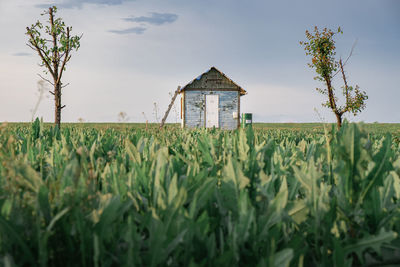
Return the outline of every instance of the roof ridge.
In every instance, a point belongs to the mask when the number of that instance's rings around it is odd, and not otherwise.
[[[225,78],[236,86],[237,86],[242,96],[248,93],[240,86],[227,76],[224,73],[214,66],[213,65],[210,69],[198,76],[190,82],[181,88],[181,92],[185,90],[187,86],[191,85],[191,84],[197,80],[200,80],[203,75],[209,72],[213,69],[217,71],[219,73]]]

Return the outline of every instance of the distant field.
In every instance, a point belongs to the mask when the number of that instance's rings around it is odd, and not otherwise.
[[[259,130],[288,130],[301,131],[324,132],[324,124],[322,123],[254,123],[253,125],[254,129]],[[69,127],[70,126],[82,128],[88,128],[103,129],[112,128],[117,130],[124,129],[129,129],[133,128],[146,129],[146,123],[63,123],[62,125]],[[400,136],[400,123],[361,123],[366,131],[372,133],[386,133],[388,132],[395,136]],[[164,126],[164,128],[169,129],[173,129],[180,128],[180,124],[174,123],[169,123]],[[157,123],[148,123],[148,129],[157,129],[160,125]],[[9,123],[10,126],[23,126],[29,125],[29,123]],[[332,126],[336,124],[325,124],[325,127],[330,131]],[[52,123],[45,123],[46,127],[53,125]]]
[[[324,127],[323,123],[255,123],[254,126],[256,129],[273,130],[281,129],[282,130],[290,130],[311,131],[315,131],[319,130],[323,131]],[[395,135],[400,135],[400,123],[361,123],[364,127],[366,131],[373,133],[384,133],[388,132]],[[329,130],[334,124],[325,124],[325,125]]]

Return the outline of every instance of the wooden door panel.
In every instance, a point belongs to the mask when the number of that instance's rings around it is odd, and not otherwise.
[[[219,96],[217,95],[206,95],[206,108],[205,106],[206,111],[205,116],[206,120],[206,128],[210,128],[214,127],[218,128],[219,126]]]

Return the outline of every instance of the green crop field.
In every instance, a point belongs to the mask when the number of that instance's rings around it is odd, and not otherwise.
[[[161,132],[156,125],[116,124],[63,124],[61,131],[38,121],[32,124],[2,124],[0,128],[0,265],[7,266],[295,266],[400,266],[400,157],[400,124],[345,124],[338,133],[332,125],[314,124],[255,124],[253,129],[233,131],[207,130],[181,130],[178,125],[168,125]]]

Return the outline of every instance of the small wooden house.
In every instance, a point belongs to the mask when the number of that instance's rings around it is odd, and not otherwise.
[[[199,76],[181,89],[181,101],[182,127],[194,128],[201,127],[211,128],[213,127],[232,130],[240,127],[240,97],[248,93],[215,67],[211,67],[211,69]]]

